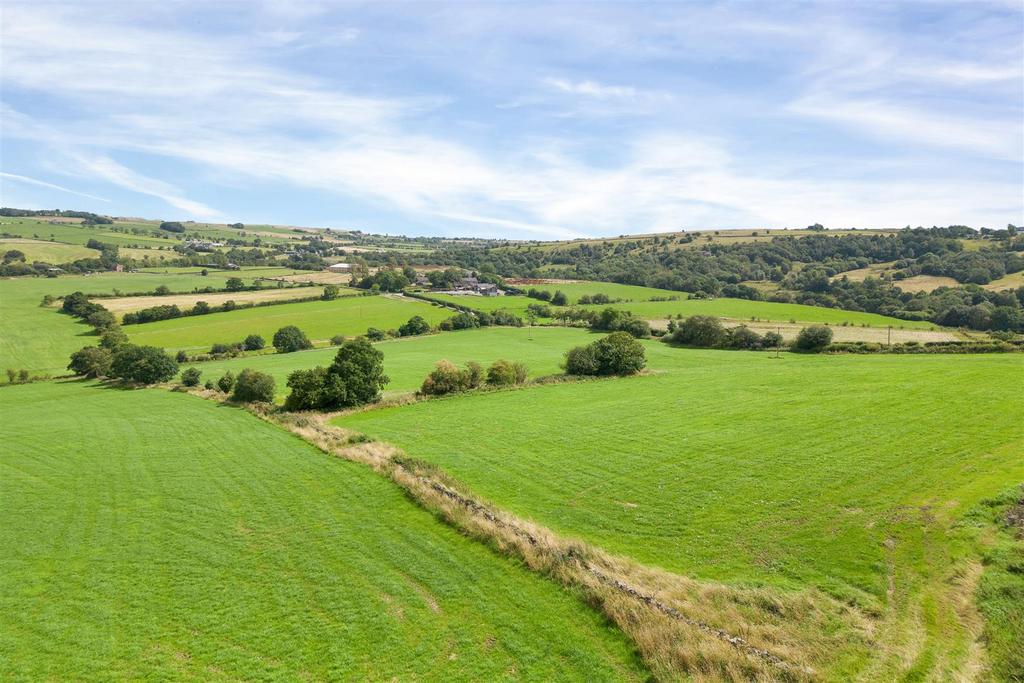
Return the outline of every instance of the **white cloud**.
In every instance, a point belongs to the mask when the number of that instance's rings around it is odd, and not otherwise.
[[[55,190],[87,198],[105,202],[109,202],[111,200],[94,195],[78,191],[56,184],[21,175],[5,172],[0,172],[0,177],[24,183]]]
[[[545,85],[562,92],[572,94],[600,98],[634,98],[638,96],[638,92],[636,88],[625,86],[614,86],[606,85],[590,80],[574,82],[566,79],[558,78],[548,78],[543,81]]]

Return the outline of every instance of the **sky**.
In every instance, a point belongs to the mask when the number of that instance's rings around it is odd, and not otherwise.
[[[792,2],[413,2],[145,2],[0,0],[0,205],[24,208],[63,208],[159,219],[321,226],[392,234],[554,239],[693,229],[828,227],[884,228],[957,224],[993,227],[1024,223],[1024,0]]]

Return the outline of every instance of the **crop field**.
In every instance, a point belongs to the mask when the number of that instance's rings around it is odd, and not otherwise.
[[[161,296],[147,296],[112,298],[105,298],[97,301],[108,310],[120,316],[127,312],[136,311],[158,305],[176,305],[183,309],[191,308],[199,301],[204,301],[211,306],[218,306],[230,300],[238,304],[274,301],[286,301],[318,296],[323,292],[323,287],[291,287],[275,288],[269,287],[265,290],[195,294],[184,294]],[[339,291],[339,296],[354,296],[360,294],[359,290],[346,288]]]
[[[25,254],[25,260],[29,263],[36,261],[47,263],[63,263],[86,258],[98,258],[99,251],[82,246],[19,238],[9,238],[0,240],[0,254],[13,250],[20,251]]]
[[[384,370],[391,380],[385,390],[385,396],[412,392],[418,390],[425,377],[439,360],[448,360],[459,365],[474,360],[486,367],[500,358],[526,363],[532,378],[559,373],[564,354],[571,347],[589,342],[597,337],[586,331],[574,328],[552,327],[520,328],[493,327],[381,341],[374,346],[384,353]],[[215,379],[228,370],[236,374],[244,368],[253,368],[275,377],[279,400],[283,400],[288,390],[285,384],[289,374],[296,370],[329,365],[338,351],[336,346],[286,354],[268,354],[194,364],[203,374],[203,379]]]
[[[124,327],[132,343],[165,347],[171,349],[203,349],[214,343],[228,343],[241,340],[251,334],[259,334],[269,341],[277,330],[288,325],[295,325],[304,331],[311,340],[323,342],[336,335],[354,336],[365,333],[368,327],[376,327],[385,330],[397,328],[413,316],[420,315],[430,323],[435,324],[450,316],[451,312],[414,299],[395,296],[371,296],[345,297],[331,301],[302,302],[180,318]]]
[[[121,391],[75,382],[11,387],[0,391],[0,405],[9,434],[0,461],[0,497],[4,502],[4,524],[0,525],[0,677],[7,680],[190,679],[197,680],[442,678],[460,680],[496,679],[513,672],[531,679],[643,678],[630,644],[578,598],[444,526],[408,500],[394,485],[362,466],[329,457],[290,435],[241,411],[160,390]]]
[[[1024,366],[1016,356],[829,357],[673,349],[653,343],[649,345],[651,375],[629,379],[546,386],[388,408],[338,418],[337,424],[398,445],[414,456],[432,462],[501,507],[607,549],[690,576],[742,585],[772,585],[791,590],[813,585],[870,613],[918,609],[896,601],[892,594],[940,601],[949,569],[966,550],[954,531],[956,519],[978,502],[1024,479],[1024,424],[1009,406],[1019,402]],[[928,632],[935,648],[962,647],[964,633]]]

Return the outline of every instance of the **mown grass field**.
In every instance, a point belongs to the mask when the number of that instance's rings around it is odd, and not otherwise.
[[[0,678],[7,680],[82,680],[139,679],[212,680],[442,679],[627,680],[645,677],[628,642],[579,599],[447,527],[409,501],[399,489],[364,466],[328,457],[289,434],[236,409],[160,390],[123,391],[75,382],[8,387],[0,390],[0,404],[8,434],[0,460],[0,493],[4,514],[0,537]]]
[[[589,342],[597,337],[581,329],[554,327],[518,328],[494,327],[388,340],[374,345],[384,354],[385,371],[391,380],[384,392],[385,396],[412,392],[418,390],[426,376],[440,359],[448,360],[459,365],[472,361],[480,362],[485,368],[500,358],[526,363],[532,378],[559,373],[564,354],[571,347]],[[275,378],[279,401],[287,395],[286,379],[289,374],[296,370],[329,365],[337,353],[337,346],[293,353],[262,355],[192,364],[203,372],[203,380],[216,379],[229,370],[235,374],[248,367],[270,374]]]
[[[312,341],[324,342],[336,335],[354,336],[365,333],[368,327],[377,327],[383,330],[396,328],[415,315],[420,315],[433,325],[453,314],[449,311],[414,299],[388,295],[347,297],[334,300],[285,304],[173,319],[124,327],[132,343],[159,346],[171,349],[201,350],[215,343],[227,343],[239,341],[251,334],[262,335],[269,343],[276,330],[288,325],[295,325],[304,331]]]
[[[190,309],[199,301],[204,301],[211,306],[219,306],[230,300],[240,304],[274,301],[280,302],[319,296],[323,291],[323,287],[285,287],[279,288],[269,287],[263,290],[196,294],[182,294],[162,296],[150,296],[107,298],[96,300],[105,308],[121,317],[124,313],[160,305],[176,305],[183,309]],[[360,290],[345,288],[339,290],[339,296],[354,296],[360,294]]]
[[[99,258],[99,251],[82,246],[29,239],[11,238],[9,239],[0,239],[0,254],[13,250],[20,251],[25,254],[25,261],[30,264],[37,261],[47,263],[56,264],[65,263],[84,258]]]
[[[650,375],[630,379],[556,385],[432,401],[350,415],[335,423],[399,445],[413,456],[433,462],[484,497],[520,515],[644,562],[703,579],[795,589],[813,585],[871,614],[884,615],[882,628],[894,628],[876,675],[887,679],[908,655],[896,652],[916,637],[924,644],[910,660],[963,652],[973,638],[957,621],[950,592],[958,565],[974,551],[973,541],[955,535],[955,521],[980,500],[1024,480],[1024,423],[1019,420],[1024,367],[1018,356],[811,356],[683,350],[650,343]]]
[[[519,284],[513,285],[522,290],[534,289],[551,292],[562,291],[567,297],[571,305],[577,304],[580,296],[601,293],[606,295],[613,299],[620,299],[634,301],[647,301],[655,297],[676,297],[682,299],[688,296],[685,292],[673,291],[641,286],[605,282],[587,281],[564,282],[535,284]]]

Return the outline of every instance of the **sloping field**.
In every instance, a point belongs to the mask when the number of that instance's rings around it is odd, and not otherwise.
[[[318,296],[323,292],[323,287],[284,287],[252,291],[154,296],[107,298],[96,300],[108,310],[120,316],[125,313],[159,305],[176,305],[183,309],[191,308],[199,301],[204,301],[211,306],[219,306],[230,300],[238,304],[273,301],[285,301]],[[354,296],[360,294],[360,290],[345,288],[339,291],[339,296]]]
[[[567,295],[570,304],[577,304],[580,296],[602,293],[613,299],[619,299],[635,301],[647,301],[654,297],[677,297],[681,299],[688,297],[688,293],[647,287],[606,282],[588,281],[573,281],[571,282],[555,282],[536,284],[527,283],[513,285],[518,288],[524,290],[534,289],[552,292],[561,291]]]
[[[15,239],[0,239],[0,255],[10,250],[16,250],[24,253],[26,262],[31,263],[37,261],[54,264],[67,263],[75,260],[87,258],[99,258],[99,251],[82,246],[28,239]]]
[[[685,350],[649,343],[652,375],[622,380],[554,385],[376,410],[339,419],[340,424],[398,444],[416,456],[435,462],[488,498],[568,533],[579,533],[603,546],[679,572],[710,578],[781,583],[812,581],[876,597],[884,595],[883,541],[900,506],[930,505],[945,515],[1024,476],[1024,426],[1010,406],[1019,405],[1024,366],[1018,356],[809,356]]]
[[[425,377],[439,360],[445,359],[460,365],[470,361],[477,361],[486,367],[500,358],[526,363],[532,377],[558,373],[565,353],[571,347],[592,341],[596,337],[585,330],[557,327],[517,328],[493,327],[390,340],[374,344],[384,354],[385,372],[391,378],[384,395],[408,393],[419,389]],[[279,400],[287,396],[286,377],[295,370],[329,365],[338,351],[337,346],[287,354],[271,354],[195,364],[203,373],[203,379],[216,379],[229,369],[236,374],[247,366],[275,376]]]
[[[80,383],[45,384],[0,389],[0,406],[9,435],[0,458],[0,493],[4,515],[0,536],[0,678],[7,680],[497,680],[634,680],[646,678],[628,642],[578,598],[448,528],[409,501],[399,489],[364,466],[326,456],[287,433],[236,409],[158,390],[118,391]]]
[[[450,311],[416,300],[396,296],[346,297],[331,301],[321,301],[286,304],[174,319],[138,325],[131,325],[124,328],[133,343],[159,346],[171,349],[202,349],[218,342],[226,343],[243,340],[249,334],[259,334],[269,342],[275,332],[283,326],[295,325],[304,331],[312,341],[325,341],[336,335],[356,335],[365,333],[368,327],[377,327],[384,330],[396,328],[413,316],[420,315],[432,324],[452,315]]]
[[[986,285],[982,288],[992,291],[999,291],[1007,289],[1015,289],[1020,287],[1024,287],[1024,270],[1019,272],[1010,274],[993,281]]]

